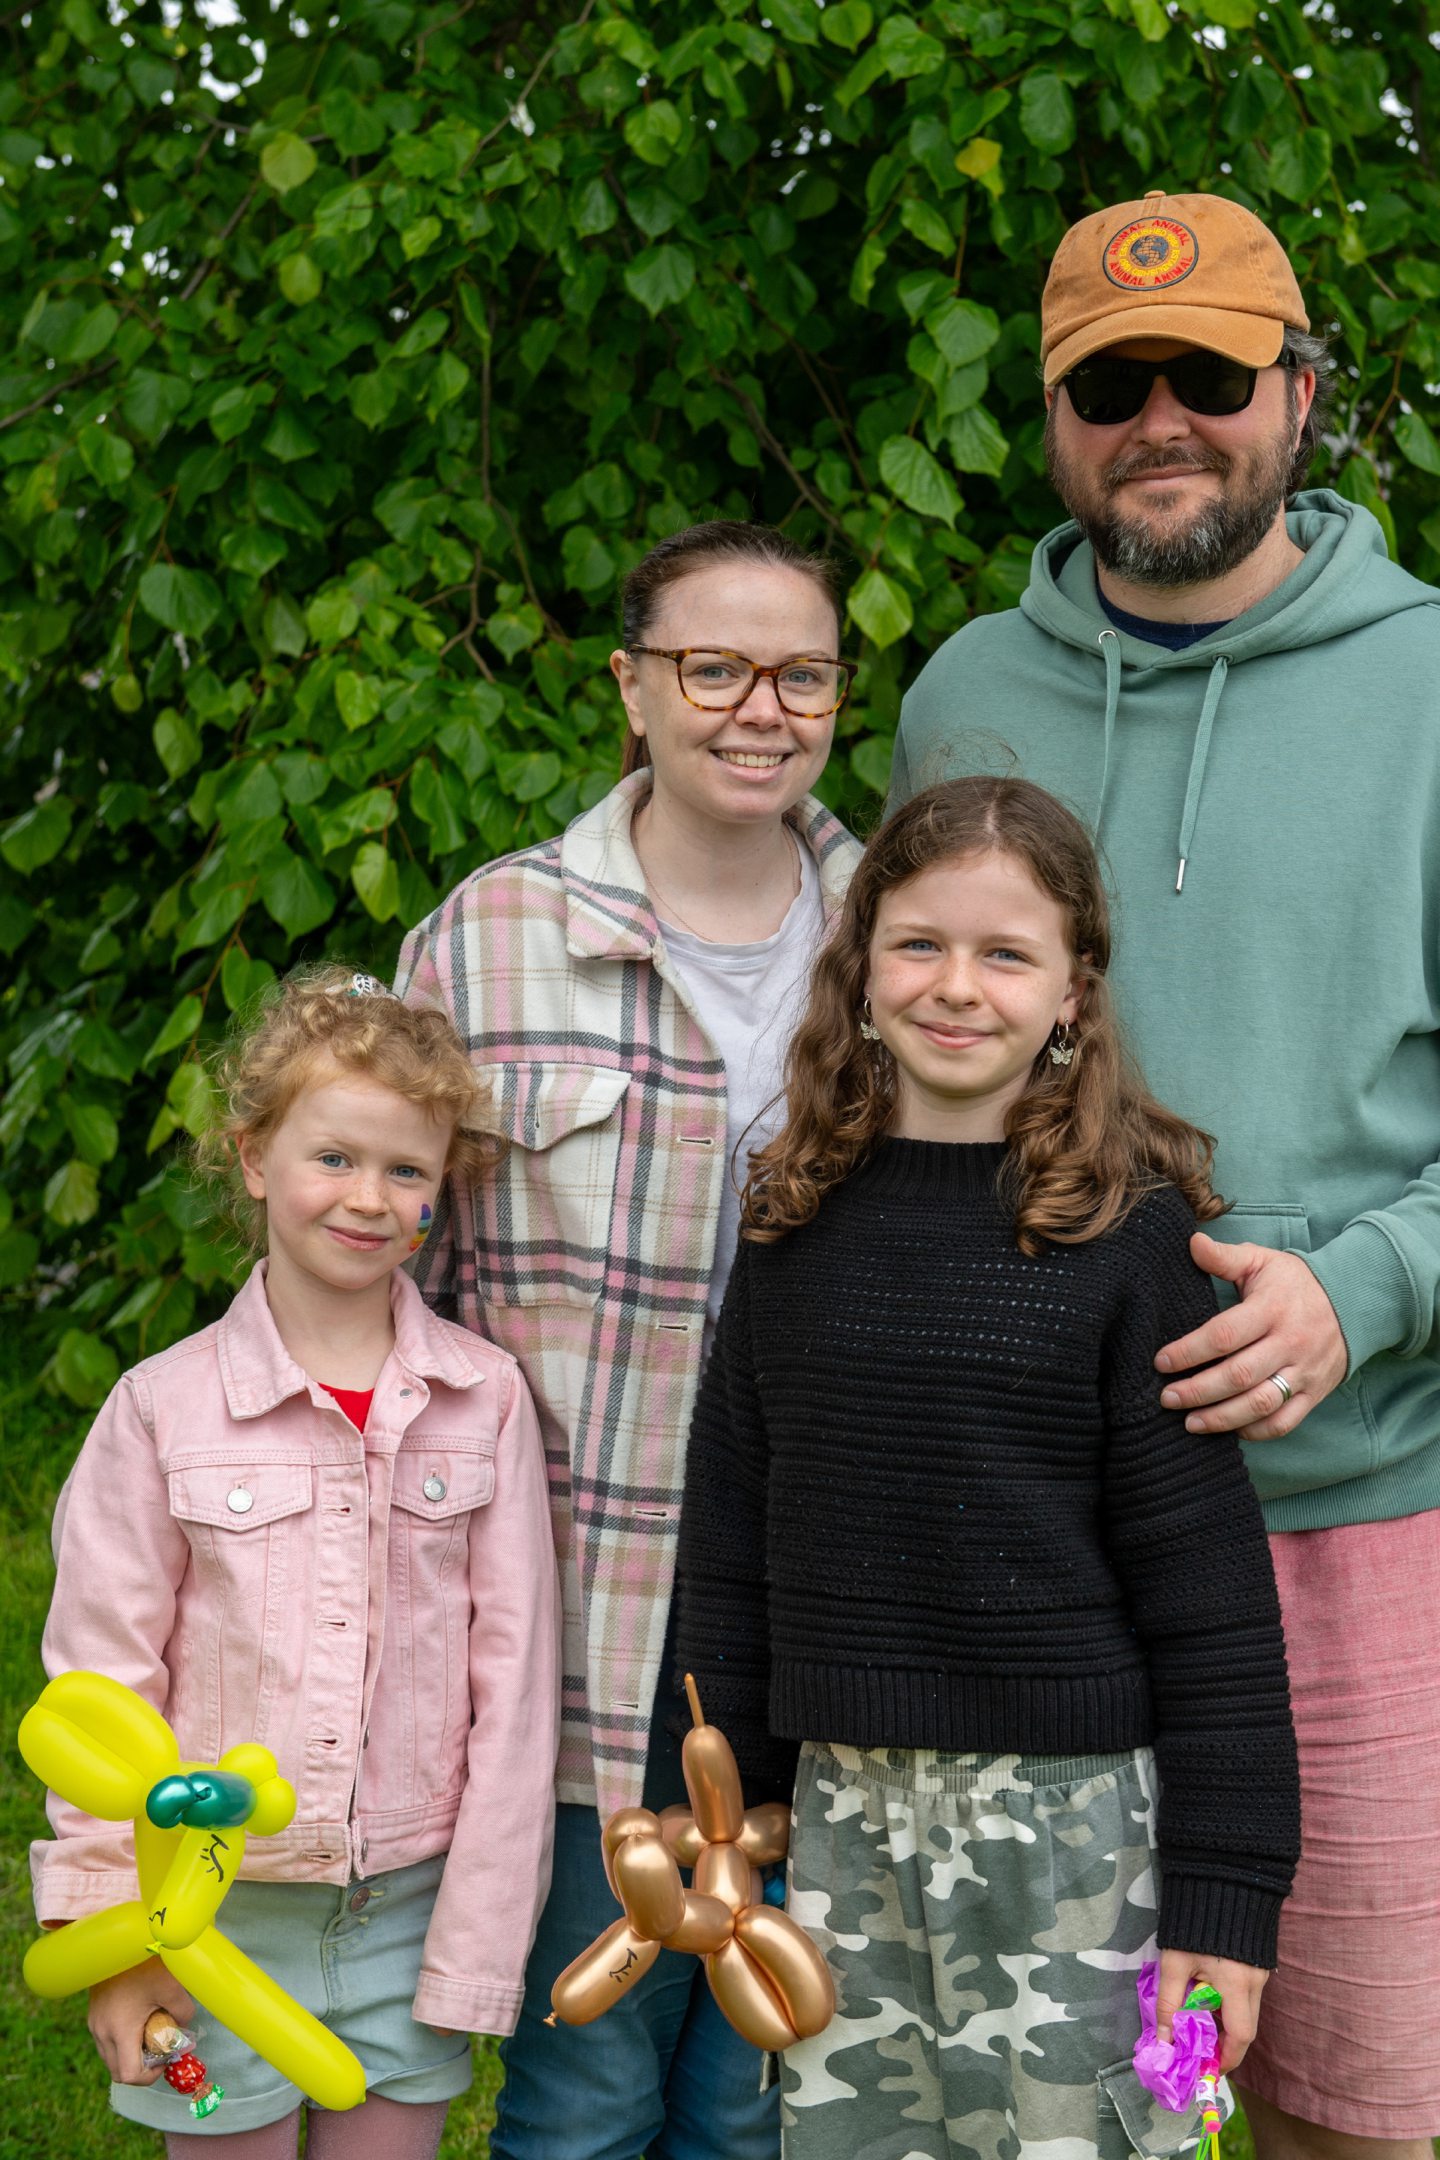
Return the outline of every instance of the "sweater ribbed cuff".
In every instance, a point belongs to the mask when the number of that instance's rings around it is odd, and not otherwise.
[[[1230,1959],[1270,1971],[1277,1963],[1277,1930],[1283,1895],[1259,1887],[1205,1877],[1171,1874],[1163,1869],[1158,1934],[1159,1947]]]

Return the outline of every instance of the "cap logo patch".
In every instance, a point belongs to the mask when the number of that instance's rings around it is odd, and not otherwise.
[[[1114,284],[1128,291],[1145,292],[1172,286],[1188,276],[1198,261],[1198,243],[1192,229],[1177,220],[1162,216],[1150,216],[1125,225],[1106,246],[1101,259],[1105,275]]]

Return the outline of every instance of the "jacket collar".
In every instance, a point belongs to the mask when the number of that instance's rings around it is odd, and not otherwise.
[[[650,959],[659,938],[659,926],[630,835],[633,815],[650,791],[651,778],[647,768],[623,778],[594,808],[572,822],[561,838],[560,863],[567,910],[566,950],[574,958]],[[819,866],[823,905],[828,919],[838,909],[860,848],[841,822],[814,797],[805,796],[786,815]]]
[[[218,1359],[229,1410],[236,1420],[262,1416],[293,1395],[306,1392],[319,1399],[322,1391],[289,1354],[276,1328],[266,1295],[267,1260],[258,1261],[218,1326]],[[485,1376],[458,1336],[430,1313],[411,1278],[399,1268],[392,1277],[391,1300],[395,1332],[394,1358],[409,1377],[438,1381],[460,1390],[474,1385]]]

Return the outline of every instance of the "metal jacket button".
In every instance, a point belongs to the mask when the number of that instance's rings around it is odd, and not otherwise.
[[[433,1473],[424,1480],[423,1495],[433,1502],[444,1498],[447,1491],[446,1481],[437,1474]]]
[[[361,1913],[369,1903],[371,1894],[368,1888],[361,1887],[354,1892],[349,1901],[349,1907],[352,1913]]]
[[[237,1514],[249,1513],[254,1504],[253,1494],[243,1486],[237,1486],[227,1494],[227,1508]]]

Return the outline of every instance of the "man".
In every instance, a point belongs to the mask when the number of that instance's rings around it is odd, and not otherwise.
[[[1253,2048],[1237,2076],[1260,2160],[1427,2160],[1440,2120],[1440,934],[1440,595],[1391,564],[1370,514],[1326,491],[1297,495],[1316,439],[1325,345],[1312,337],[1293,271],[1279,243],[1249,211],[1213,195],[1155,193],[1084,218],[1061,242],[1043,295],[1042,334],[1050,478],[1072,518],[1040,542],[1019,610],[976,620],[940,649],[905,700],[891,798],[995,760],[993,746],[1092,820],[1118,899],[1117,993],[1146,1075],[1159,1097],[1218,1136],[1216,1179],[1232,1210],[1191,1248],[1231,1302],[1217,1319],[1159,1353],[1157,1383],[1195,1431],[1240,1432],[1269,1523],[1286,1624],[1305,1794],[1305,1850]]]

